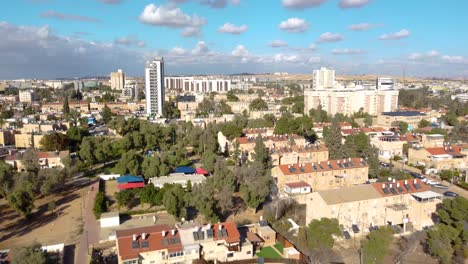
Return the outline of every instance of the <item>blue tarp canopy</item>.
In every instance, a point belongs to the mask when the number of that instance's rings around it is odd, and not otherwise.
[[[193,174],[196,172],[195,168],[188,166],[180,166],[182,167],[178,167],[175,169],[175,173]]]
[[[117,178],[117,182],[120,184],[121,183],[127,183],[140,182],[144,182],[144,179],[142,177],[130,175],[125,175]]]

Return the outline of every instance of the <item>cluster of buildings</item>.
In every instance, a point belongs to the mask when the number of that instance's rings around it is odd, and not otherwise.
[[[397,110],[398,106],[398,90],[394,89],[393,80],[388,78],[378,78],[375,83],[362,82],[358,82],[350,84],[344,84],[338,83],[335,79],[335,71],[324,68],[318,70],[314,70],[313,75],[312,87],[304,90],[304,97],[305,113],[309,113],[310,110],[319,108],[319,106],[329,114],[334,115],[338,113],[346,115],[351,115],[361,109],[371,115],[376,115],[383,112],[391,112]]]

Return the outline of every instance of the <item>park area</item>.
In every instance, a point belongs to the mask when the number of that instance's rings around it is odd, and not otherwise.
[[[86,194],[88,181],[83,179],[82,181],[69,184],[62,193],[39,198],[36,198],[31,216],[27,219],[22,218],[18,213],[10,208],[5,199],[0,199],[0,211],[2,212],[0,216],[0,249],[11,249],[16,247],[30,245],[34,240],[44,245],[51,245],[63,243],[66,245],[72,244],[77,242],[82,232],[82,205]],[[55,205],[48,205],[50,201],[55,201]]]

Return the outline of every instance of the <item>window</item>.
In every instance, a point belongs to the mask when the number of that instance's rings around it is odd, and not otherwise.
[[[251,251],[249,251],[245,252],[249,255],[251,254]]]
[[[227,258],[232,258],[234,255],[234,253],[228,253],[227,256]]]
[[[123,264],[137,264],[137,260],[130,260],[128,261],[124,261]]]

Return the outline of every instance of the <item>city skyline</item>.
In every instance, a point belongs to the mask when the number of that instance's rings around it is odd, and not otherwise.
[[[107,75],[119,67],[132,76],[143,76],[145,62],[160,56],[165,58],[167,75],[182,74],[229,74],[245,72],[253,73],[276,72],[309,73],[322,66],[333,68],[339,74],[368,74],[428,77],[468,77],[467,37],[461,33],[461,28],[468,20],[462,13],[468,6],[465,2],[442,3],[438,1],[425,1],[422,6],[420,2],[360,0],[276,0],[267,5],[262,1],[234,0],[147,0],[138,2],[127,0],[84,0],[77,4],[70,1],[42,0],[7,1],[1,11],[0,34],[7,36],[0,46],[0,79],[31,78],[51,78]]]

